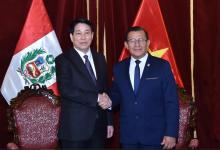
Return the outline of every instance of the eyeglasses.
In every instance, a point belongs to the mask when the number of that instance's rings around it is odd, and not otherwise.
[[[129,44],[134,45],[136,43],[143,44],[148,40],[141,38],[137,39],[129,39],[127,40]]]

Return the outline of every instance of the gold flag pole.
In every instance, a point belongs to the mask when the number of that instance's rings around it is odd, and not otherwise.
[[[89,21],[90,17],[90,5],[89,0],[86,1],[87,9],[87,18]]]
[[[194,103],[195,101],[195,92],[194,77],[194,16],[193,12],[194,8],[194,0],[190,0],[190,35],[191,51],[191,84],[192,88],[191,88],[192,90],[191,91]],[[197,139],[197,132],[195,129],[193,132],[193,138]]]
[[[192,97],[195,98],[194,83],[194,27],[193,23],[194,25],[193,21],[194,22],[193,18],[194,20],[193,15],[193,0],[190,0],[190,33],[191,37],[190,35],[191,51],[191,77],[192,93]]]

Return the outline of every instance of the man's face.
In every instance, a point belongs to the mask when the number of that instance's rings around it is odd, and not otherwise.
[[[132,31],[128,33],[127,41],[124,43],[126,48],[128,49],[131,55],[132,56],[136,59],[140,59],[141,58],[146,54],[148,46],[149,46],[150,42],[150,41],[146,39],[146,36],[144,31]]]
[[[85,53],[87,52],[91,44],[93,37],[93,32],[91,30],[90,26],[89,26],[86,24],[82,23],[78,23],[75,27],[74,32],[72,33],[70,33],[70,38],[72,42],[74,47],[81,51]]]

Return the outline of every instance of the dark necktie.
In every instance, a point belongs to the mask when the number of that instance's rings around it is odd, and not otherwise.
[[[134,93],[137,94],[138,89],[140,81],[140,69],[139,65],[141,61],[139,60],[134,61],[136,62],[136,64],[134,76]]]
[[[85,60],[85,64],[88,71],[95,85],[96,85],[96,81],[95,74],[94,73],[91,65],[87,55],[84,55]]]

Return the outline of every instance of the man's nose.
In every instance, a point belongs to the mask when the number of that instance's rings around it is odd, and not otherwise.
[[[139,40],[135,40],[134,46],[135,45],[136,46],[140,46],[140,41]]]

